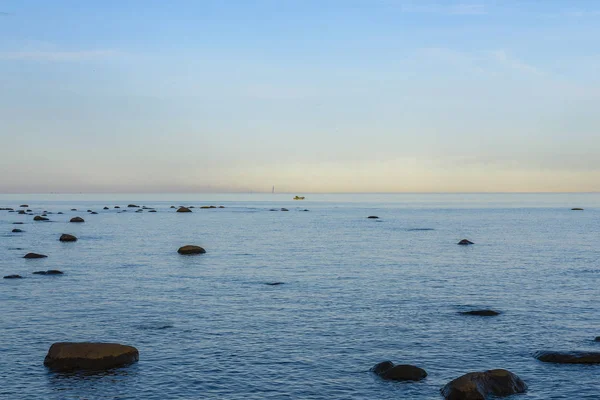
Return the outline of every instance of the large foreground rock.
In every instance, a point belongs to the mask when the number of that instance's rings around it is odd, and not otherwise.
[[[528,386],[516,375],[509,371],[501,369],[496,369],[483,372],[475,372],[466,374],[450,382],[441,389],[442,396],[447,400],[485,400],[488,396],[492,396],[502,397],[525,392]]]
[[[35,253],[28,253],[22,258],[29,259],[33,259],[46,258],[49,256]]]
[[[185,255],[200,254],[206,253],[205,249],[199,246],[191,245],[188,245],[181,247],[178,249],[178,253],[181,254]]]
[[[549,363],[572,364],[600,364],[600,352],[585,352],[581,351],[565,352],[545,351],[541,351],[534,354],[534,357],[540,361]]]
[[[425,378],[427,375],[426,371],[418,367],[410,365],[395,365],[390,361],[384,361],[374,366],[371,370],[373,372],[382,378],[382,379],[400,381],[419,381]]]
[[[54,343],[50,348],[44,361],[44,365],[53,370],[63,371],[78,370],[103,370],[127,365],[139,361],[139,353],[137,349],[133,347],[120,344],[110,343],[74,343],[64,342],[62,343]]]
[[[181,207],[175,211],[181,213],[188,212],[192,212],[189,208],[185,207]]]
[[[79,217],[74,217],[70,219],[70,222],[75,223],[81,223],[85,222],[83,218]]]
[[[77,241],[77,237],[73,236],[75,235],[66,234],[62,234],[59,239],[59,241],[64,242],[73,242]]]

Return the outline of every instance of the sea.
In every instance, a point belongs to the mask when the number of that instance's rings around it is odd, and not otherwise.
[[[86,194],[0,195],[0,208],[30,206],[31,216],[0,210],[0,275],[20,274],[24,279],[0,279],[0,399],[441,399],[440,387],[465,373],[500,368],[511,370],[527,383],[528,391],[510,399],[600,399],[600,365],[566,365],[542,363],[532,356],[539,350],[600,350],[600,285],[600,194],[268,194]],[[140,351],[139,363],[103,372],[52,373],[42,365],[51,343],[65,341],[115,342],[134,346]],[[420,382],[386,382],[368,370],[385,359],[426,369],[428,377]],[[461,316],[460,312],[484,307],[502,312],[496,317]],[[205,255],[181,256],[176,249],[187,244],[203,246]],[[79,237],[76,243],[62,243],[57,239],[65,232]],[[63,270],[63,276],[34,275],[35,270]],[[45,253],[45,259],[22,259],[27,252]],[[193,206],[192,213],[177,213],[171,206]],[[50,221],[33,222],[33,216],[46,212]],[[85,219],[85,223],[68,223],[75,215]],[[460,239],[472,240],[473,246],[458,246]],[[140,213],[128,204],[148,207]],[[307,197],[301,201],[291,200],[296,195]]]

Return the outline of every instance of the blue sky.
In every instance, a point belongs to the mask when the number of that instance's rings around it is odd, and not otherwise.
[[[0,0],[0,192],[126,192],[269,191],[272,185],[285,192],[600,191],[600,1],[413,1],[391,0],[166,1],[151,0],[55,1]]]

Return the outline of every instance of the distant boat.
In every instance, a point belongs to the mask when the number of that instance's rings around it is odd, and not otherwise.
[[[292,199],[295,200],[303,200],[306,198],[302,196],[296,196]]]

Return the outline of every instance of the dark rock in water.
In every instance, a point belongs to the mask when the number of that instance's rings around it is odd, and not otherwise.
[[[178,253],[181,254],[185,255],[200,254],[206,253],[205,249],[199,246],[190,245],[186,245],[178,249]]]
[[[268,211],[279,211],[276,209],[271,209]]]
[[[109,210],[109,207],[106,206],[102,209],[105,210]]]
[[[22,222],[13,222],[13,224],[21,225],[24,223]]]
[[[371,219],[379,219],[379,217],[377,216],[369,216],[366,218]]]
[[[534,357],[540,361],[549,363],[570,364],[600,364],[600,352],[586,352],[582,351],[564,352],[545,351],[541,351],[534,354]]]
[[[157,211],[153,209],[153,210],[148,211],[151,213],[156,213]]]
[[[189,206],[188,208],[192,209],[196,207],[194,206]]]
[[[74,242],[78,240],[74,235],[66,234],[62,234],[59,239],[59,241],[64,242]]]
[[[143,212],[143,209],[139,209],[135,211],[138,213]]]
[[[220,209],[226,208],[225,207],[221,205],[222,206],[217,207]]]
[[[76,211],[78,210],[74,208],[72,209],[70,210],[72,211]]]
[[[28,253],[22,258],[28,259],[32,259],[47,258],[48,256],[40,254],[34,253]]]
[[[281,211],[290,211],[286,208],[281,208]]]
[[[15,229],[12,230],[12,233],[22,233],[23,231],[23,230],[15,228]]]
[[[600,342],[600,336],[599,336],[595,338],[594,341],[596,342]]]
[[[87,212],[90,213],[93,211],[89,209],[88,208]]]
[[[13,208],[0,208],[1,211],[13,211]]]
[[[86,370],[104,370],[122,366],[137,362],[139,359],[139,353],[137,349],[131,346],[111,343],[87,343],[54,343],[50,348],[47,355],[44,360],[44,365],[52,370],[59,371]]]
[[[371,370],[373,372],[382,378],[382,379],[398,381],[419,381],[425,378],[427,375],[426,371],[418,367],[410,365],[395,365],[390,361],[384,361],[374,366]]]
[[[11,274],[13,275],[8,275],[3,277],[3,279],[22,279],[22,276],[15,274]]]
[[[18,206],[20,207],[23,208],[27,208],[30,206],[26,204],[22,205]]]
[[[56,270],[48,270],[46,271],[39,271],[33,272],[33,274],[40,275],[62,275],[63,273],[62,271]]]
[[[25,210],[28,212],[32,212],[32,210],[30,209]]]
[[[209,209],[212,207],[208,206],[201,206],[200,209]]]
[[[126,207],[131,208],[139,208],[139,206],[134,204],[130,204]]]
[[[466,374],[446,384],[441,390],[442,396],[447,400],[484,400],[490,396],[502,397],[525,392],[528,386],[516,375],[509,371],[501,369],[496,369],[483,372],[474,372]]]
[[[283,282],[266,282],[265,284],[270,286],[274,286],[286,284]]]
[[[577,211],[582,211],[585,209],[581,208],[573,208],[570,210]]]
[[[45,217],[41,216],[36,216],[32,219],[35,221],[48,221],[49,219]]]
[[[495,316],[500,315],[500,312],[488,309],[483,309],[479,310],[473,310],[460,312],[460,314],[464,315],[481,316]]]
[[[96,212],[92,212],[89,214],[93,215],[97,215],[99,213]]]
[[[56,214],[60,215],[63,215],[63,212],[59,212]]]
[[[171,209],[175,209],[177,207],[173,206],[170,206]]]
[[[301,211],[305,212],[309,212],[309,210],[307,209],[305,209]]]
[[[192,212],[189,208],[185,207],[181,207],[175,212],[181,213],[188,212]]]
[[[120,206],[114,206],[115,209],[120,209]]]
[[[23,210],[19,210],[18,213],[18,214],[23,215],[27,213]]]
[[[474,243],[466,239],[461,240],[458,244],[461,245],[470,245],[474,244]]]
[[[85,222],[83,218],[79,217],[74,217],[70,219],[70,222],[75,223],[81,223]]]

